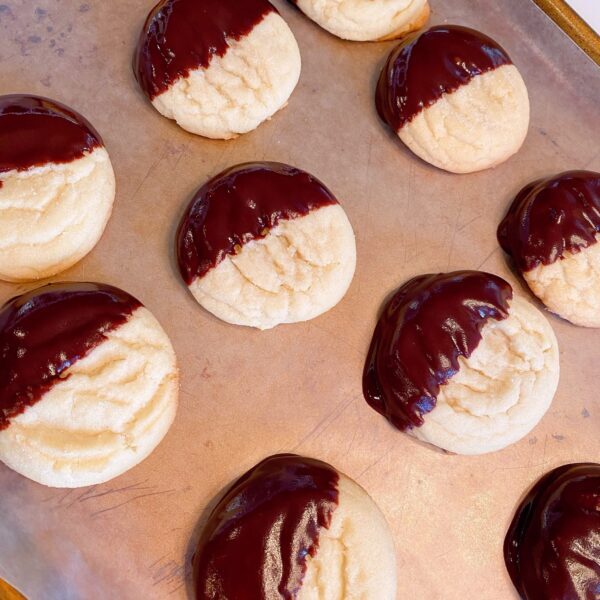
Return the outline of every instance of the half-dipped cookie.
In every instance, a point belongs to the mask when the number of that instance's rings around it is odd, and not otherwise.
[[[210,180],[198,190],[186,211],[177,232],[176,247],[180,273],[198,303],[225,322],[267,329],[282,323],[291,323],[311,319],[334,307],[345,294],[353,277],[356,261],[356,247],[352,227],[344,211],[332,193],[315,177],[297,168],[280,163],[260,162],[231,167]]]
[[[355,41],[374,41],[398,38],[425,25],[430,15],[428,0],[290,0],[312,20],[329,32],[343,39]]]
[[[379,115],[415,154],[432,165],[456,173],[468,173],[496,166],[518,151],[526,137],[529,121],[529,99],[523,79],[506,52],[498,43],[478,31],[454,25],[435,26],[404,40],[390,55],[381,73],[376,92],[376,104]]]
[[[363,374],[363,393],[369,405],[389,420],[391,424],[421,440],[458,454],[480,454],[501,449],[525,436],[539,421],[550,406],[559,379],[559,356],[556,338],[546,318],[530,303],[513,294],[512,286],[499,277],[478,270],[417,276],[401,286],[385,305],[372,339]]]
[[[84,117],[62,104],[46,98],[26,95],[0,96],[0,278],[9,281],[35,280],[51,276],[72,266],[92,250],[102,235],[111,214],[115,193],[115,179],[109,156],[98,133]]]
[[[359,485],[324,462],[289,454],[270,456],[255,466],[232,485],[212,511],[201,535],[193,560],[194,587],[197,600],[285,598],[303,600],[342,598],[346,599],[393,600],[396,596],[396,569],[393,541],[385,518],[371,498]]]
[[[575,463],[559,467],[544,475],[527,494],[519,506],[505,538],[504,551],[506,566],[515,587],[523,600],[595,600],[600,597],[600,463]]]
[[[600,173],[585,171],[571,171],[536,181],[525,187],[516,197],[498,229],[498,240],[503,249],[509,254],[518,270],[533,292],[550,310],[575,324],[590,327],[600,327],[600,219]]]
[[[190,132],[210,138],[228,139],[250,131],[269,118],[286,104],[299,79],[301,64],[299,48],[291,30],[272,4],[267,0],[161,0],[149,14],[142,30],[133,63],[134,72],[141,89],[159,112]]]
[[[175,416],[178,392],[178,373],[174,351],[166,334],[152,314],[137,300],[119,288],[97,283],[57,283],[45,286],[9,300],[0,310],[0,460],[16,471],[33,480],[52,487],[80,487],[104,482],[133,467],[149,455],[164,437]]]

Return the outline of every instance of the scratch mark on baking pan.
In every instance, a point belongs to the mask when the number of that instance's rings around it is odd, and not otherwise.
[[[478,271],[500,248],[498,247],[497,247],[493,249],[476,268]]]
[[[477,215],[471,219],[466,223],[460,226],[457,230],[458,233],[462,232],[463,230],[477,220],[481,218],[482,215]]]
[[[169,494],[177,491],[174,489],[167,490],[159,491],[145,494],[141,494],[128,499],[114,506],[99,510],[90,514],[93,518],[103,514],[107,513],[122,507],[132,502],[148,497],[160,495]]]
[[[136,492],[154,489],[157,487],[155,486],[143,486],[148,480],[120,488],[111,488],[97,493],[93,493],[98,489],[99,485],[95,485],[87,489],[76,498],[69,503],[66,508],[70,508],[75,504],[79,502],[80,503],[90,500],[121,492],[132,491]]]
[[[168,557],[165,555],[150,566],[151,575],[153,582],[153,586],[163,584],[172,588],[167,592],[170,595],[178,591],[185,583],[187,575],[191,570],[188,565],[184,565],[170,559],[160,566],[160,563]]]
[[[85,489],[82,493],[70,502],[65,508],[69,508],[79,501],[80,501],[86,496],[95,491],[98,486],[94,485],[90,487]]]
[[[323,431],[354,402],[355,398],[351,398],[351,399],[340,403],[329,413],[322,418],[311,430],[298,441],[296,445],[291,448],[292,452],[297,450],[298,448],[312,437],[317,437]]]
[[[151,570],[169,555],[164,555],[158,559],[153,563],[150,566],[149,564],[149,569],[151,569]]]
[[[45,502],[56,501],[56,505],[55,508],[59,508],[62,504],[68,497],[71,494],[76,490],[73,489],[69,489],[68,491],[64,492],[59,495],[53,495],[47,498],[42,502]]]
[[[130,199],[133,200],[137,195],[144,184],[151,174],[160,163],[163,159],[165,155],[164,151],[155,162],[150,166],[133,194]]]
[[[356,479],[359,479],[369,471],[381,462],[390,454],[391,450],[388,451],[384,453],[365,468],[357,475]]]
[[[184,576],[185,572],[184,566],[172,560],[170,560],[163,565],[156,569],[152,575],[153,583],[153,587],[163,582],[168,584],[173,582],[175,580],[179,581]]]

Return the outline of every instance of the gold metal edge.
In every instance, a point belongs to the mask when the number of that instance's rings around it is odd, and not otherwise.
[[[573,41],[600,66],[600,36],[563,0],[533,0]]]
[[[0,580],[0,600],[26,600],[24,596],[9,584],[1,579]]]

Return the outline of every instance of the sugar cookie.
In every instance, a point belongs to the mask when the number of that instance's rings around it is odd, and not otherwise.
[[[0,278],[9,281],[24,281],[45,278],[69,268],[91,251],[102,235],[111,214],[115,193],[115,178],[108,154],[98,133],[85,118],[60,103],[42,97],[22,95],[0,96]]]
[[[301,62],[298,45],[287,24],[268,0],[161,0],[149,14],[141,34],[134,58],[134,73],[142,89],[157,110],[190,132],[210,138],[228,139],[252,130],[285,106],[299,79]]]
[[[247,163],[230,168],[210,180],[197,192],[184,215],[177,234],[177,254],[182,277],[197,301],[205,308],[221,319],[230,323],[268,329],[282,323],[291,323],[311,319],[334,307],[345,294],[353,277],[356,261],[356,247],[352,227],[344,211],[330,191],[314,177],[299,169],[279,163]]]
[[[289,454],[270,456],[254,467],[231,486],[212,511],[199,541],[193,563],[196,597],[200,600],[223,598],[293,598],[299,600],[355,600],[364,599],[393,600],[396,596],[396,565],[393,541],[385,518],[368,494],[356,483],[329,465],[320,461]]]
[[[416,155],[435,166],[456,173],[468,173],[496,166],[518,151],[526,137],[529,121],[529,99],[523,79],[505,51],[492,39],[474,30],[452,25],[434,27],[404,40],[390,55],[382,71],[377,88],[376,105],[380,116]]]
[[[329,32],[343,39],[355,41],[368,41],[387,40],[401,37],[409,32],[419,29],[425,25],[430,15],[430,10],[427,0],[291,0],[305,14],[312,20]]]
[[[537,424],[550,406],[559,379],[559,356],[556,338],[545,317],[532,305],[520,297],[513,297],[511,286],[500,277],[477,271],[460,271],[452,273],[419,276],[401,286],[386,305],[374,333],[363,374],[363,390],[367,402],[397,427],[424,441],[458,454],[480,454],[498,450],[521,439]]]
[[[498,229],[498,242],[510,256],[533,292],[550,310],[575,324],[590,327],[600,327],[600,246],[597,242],[600,238],[600,173],[586,171],[571,171],[537,181],[527,186],[518,194]]]
[[[145,459],[161,441],[173,421],[177,407],[178,373],[174,352],[168,337],[151,313],[129,294],[111,286],[91,283],[58,283],[45,286],[12,299],[0,309],[0,346],[2,353],[0,364],[0,459],[14,470],[35,481],[53,487],[78,487],[100,483],[116,477]]]

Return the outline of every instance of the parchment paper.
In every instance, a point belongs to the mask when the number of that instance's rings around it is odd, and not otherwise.
[[[562,375],[555,401],[543,421],[527,438],[503,451],[479,457],[446,456],[396,431],[365,404],[360,390],[363,361],[382,300],[395,287],[415,274],[464,268],[485,269],[505,277],[525,294],[496,243],[495,229],[514,194],[532,179],[567,169],[600,169],[600,71],[531,3],[525,0],[433,0],[433,23],[448,22],[477,27],[503,43],[527,81],[532,105],[531,129],[521,153],[496,169],[462,177],[432,168],[409,153],[377,119],[373,99],[374,83],[393,43],[363,44],[343,42],[324,32],[285,2],[275,2],[299,40],[304,65],[300,82],[286,109],[254,132],[229,142],[210,141],[188,134],[155,112],[137,89],[129,66],[136,38],[153,0],[5,0],[0,5],[0,93],[28,92],[51,96],[80,110],[101,131],[117,172],[118,191],[114,213],[104,237],[90,256],[55,280],[98,280],[120,286],[141,299],[166,327],[179,357],[182,384],[178,416],[167,438],[143,464],[107,484],[71,491],[46,489],[0,466],[0,574],[35,599],[185,598],[191,549],[207,511],[222,488],[266,455],[288,450],[327,460],[362,484],[378,502],[392,526],[397,546],[400,599],[505,599],[515,597],[502,558],[503,537],[519,498],[538,476],[563,462],[600,460],[600,402],[598,398],[599,331],[576,328],[550,315],[561,346]],[[209,177],[235,162],[266,159],[287,162],[316,174],[336,193],[347,211],[357,234],[359,268],[349,293],[336,309],[313,321],[262,332],[220,323],[196,304],[176,273],[172,252],[174,229],[194,190]],[[37,285],[0,285],[0,301]]]

